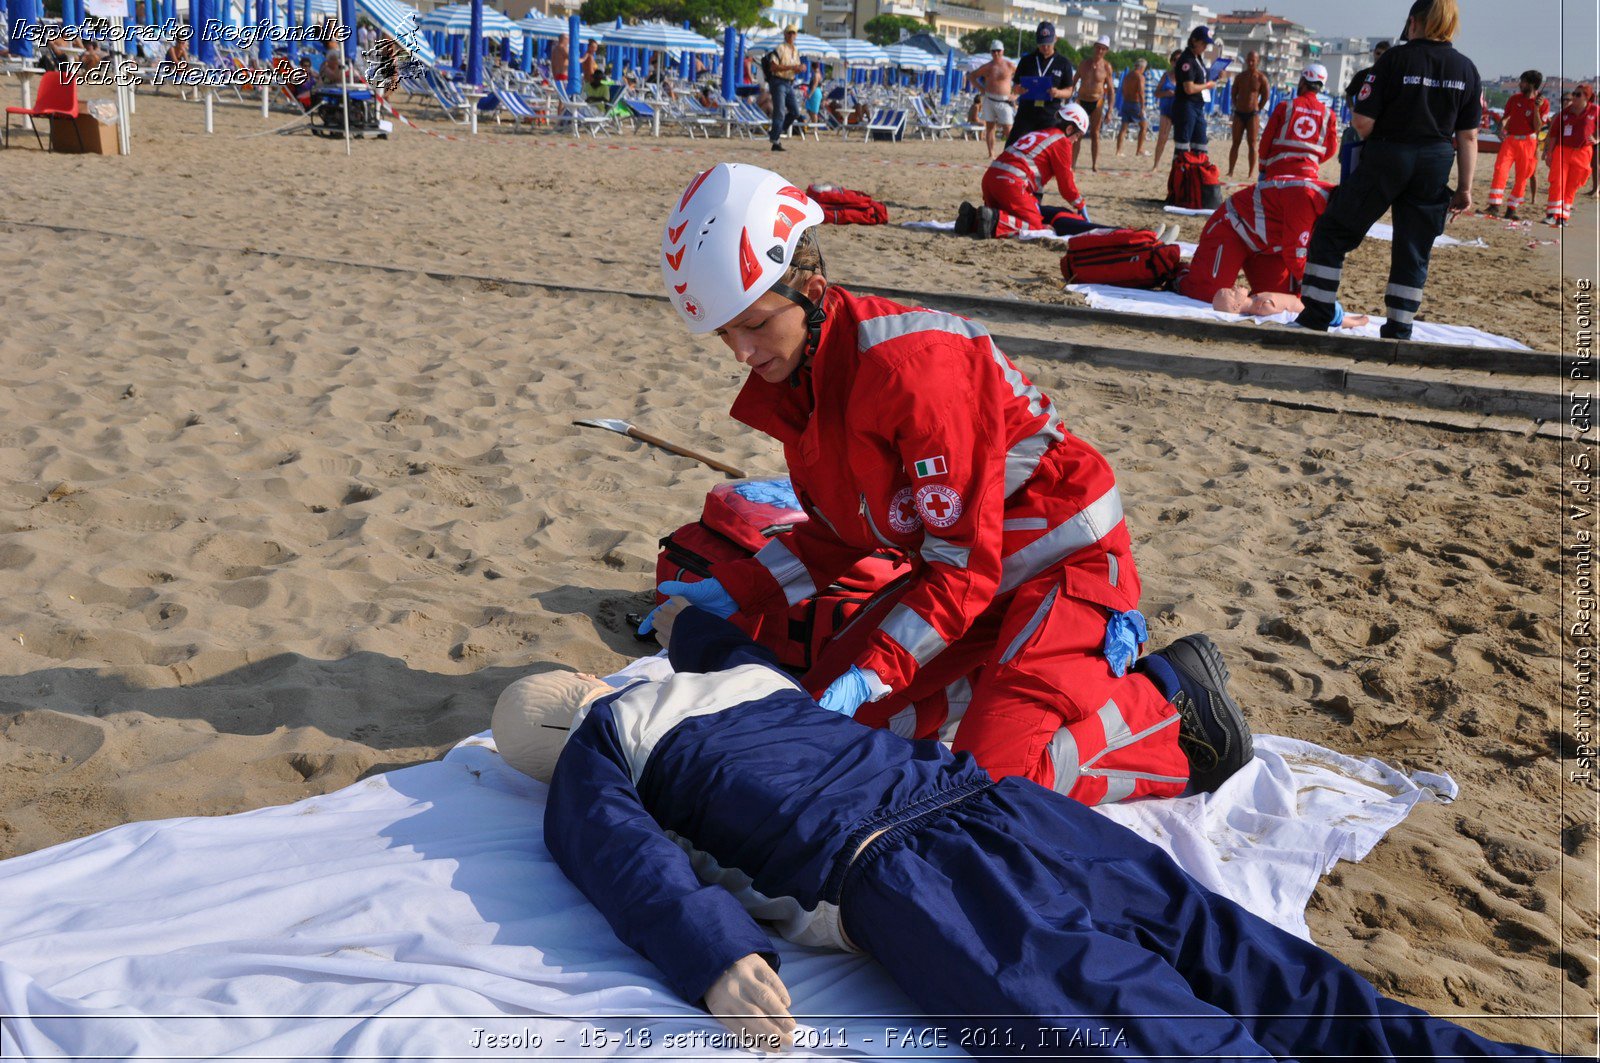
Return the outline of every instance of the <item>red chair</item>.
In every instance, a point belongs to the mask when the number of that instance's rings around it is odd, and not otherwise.
[[[9,124],[12,115],[20,115],[35,119],[61,118],[67,120],[78,140],[78,148],[81,153],[83,146],[81,135],[77,130],[76,119],[79,113],[79,102],[76,82],[62,77],[58,71],[48,71],[41,77],[35,104],[31,109],[13,106],[6,107],[5,133],[4,144],[9,147]],[[36,121],[32,127],[42,150],[43,144]]]

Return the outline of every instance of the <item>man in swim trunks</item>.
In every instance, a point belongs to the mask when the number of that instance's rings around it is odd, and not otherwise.
[[[1099,132],[1104,119],[1105,109],[1101,107],[1101,98],[1111,91],[1114,73],[1107,57],[1111,43],[1109,37],[1101,36],[1095,43],[1092,56],[1086,59],[1078,70],[1076,102],[1089,114],[1091,126],[1086,138],[1091,148],[1091,171],[1097,171]]]
[[[994,157],[996,131],[1004,144],[1014,122],[1016,112],[1013,83],[1016,66],[1005,57],[1002,42],[994,39],[990,45],[990,61],[968,74],[969,87],[980,94],[979,118],[984,122],[984,138],[989,157]]]
[[[1148,125],[1145,112],[1145,96],[1146,92],[1145,75],[1147,60],[1137,59],[1134,68],[1123,77],[1121,89],[1120,124],[1116,139],[1115,154],[1120,158],[1122,151],[1123,137],[1130,126],[1136,125],[1138,129],[1136,156],[1145,155],[1144,148]]]
[[[1258,52],[1252,51],[1245,56],[1245,70],[1235,77],[1232,89],[1233,111],[1228,176],[1233,177],[1242,137],[1248,142],[1248,174],[1253,177],[1257,169],[1257,150],[1259,131],[1259,114],[1270,100],[1271,91],[1267,76],[1260,70]]]

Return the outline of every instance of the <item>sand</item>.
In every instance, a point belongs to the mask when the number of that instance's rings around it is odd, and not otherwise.
[[[521,280],[654,293],[659,219],[690,173],[722,158],[772,163],[799,183],[829,178],[879,195],[899,219],[946,216],[977,185],[982,151],[971,144],[807,144],[773,157],[763,144],[632,138],[594,144],[492,131],[455,144],[410,132],[354,149],[304,136],[242,138],[269,126],[249,108],[219,108],[217,136],[204,137],[198,107],[142,96],[131,159],[3,155],[11,195],[0,209],[0,261],[11,279],[0,345],[0,557],[10,591],[0,603],[0,855],[15,855],[135,819],[242,811],[336,789],[370,773],[431,758],[487,724],[494,697],[514,677],[555,666],[607,672],[641,652],[624,617],[645,607],[659,536],[693,516],[717,473],[614,435],[569,425],[576,416],[619,416],[760,474],[782,473],[779,448],[725,417],[741,373],[721,347],[686,339],[663,302],[502,282]],[[1453,432],[1390,418],[1291,409],[1226,386],[1022,358],[1020,364],[1118,469],[1156,643],[1203,629],[1223,647],[1255,727],[1456,777],[1460,801],[1420,808],[1362,864],[1338,868],[1317,892],[1310,918],[1317,939],[1391,993],[1496,1036],[1581,1051],[1594,1043],[1594,1021],[1530,1018],[1596,1011],[1594,792],[1564,783],[1559,657],[1559,444],[1530,434]],[[1051,251],[889,229],[826,232],[829,268],[845,280],[1059,299]],[[1457,225],[1493,246],[1438,252],[1426,312],[1554,348],[1559,295],[1549,258],[1497,223],[1468,218]],[[1083,180],[1097,213],[1156,222],[1158,182],[1104,174]],[[1382,246],[1362,249],[1347,272],[1351,303],[1378,309]]]

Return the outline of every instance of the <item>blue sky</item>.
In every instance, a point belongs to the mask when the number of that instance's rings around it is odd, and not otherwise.
[[[1458,49],[1474,60],[1485,79],[1516,73],[1533,66],[1544,71],[1547,77],[1561,74],[1563,59],[1567,77],[1585,77],[1600,72],[1596,0],[1459,0],[1463,28],[1455,43]],[[1212,0],[1212,9],[1220,13],[1249,8],[1263,8],[1307,26],[1324,36],[1398,36],[1410,6],[1409,0],[1248,0]]]

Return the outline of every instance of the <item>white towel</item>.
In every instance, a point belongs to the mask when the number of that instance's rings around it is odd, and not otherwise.
[[[435,762],[376,776],[329,795],[238,815],[129,824],[0,864],[0,1036],[8,1056],[371,1058],[496,1055],[475,1047],[491,1035],[521,1056],[705,1058],[706,1050],[667,1049],[667,1038],[719,1035],[722,1028],[701,1011],[675,998],[651,965],[627,949],[557,868],[541,840],[545,787],[506,767],[486,737],[478,735]],[[1257,761],[1212,796],[1115,808],[1108,813],[1169,850],[1193,875],[1280,924],[1304,932],[1303,909],[1317,876],[1339,859],[1358,859],[1416,803],[1455,795],[1448,778],[1403,775],[1374,761],[1349,759],[1308,744],[1262,737]],[[775,939],[796,1011],[809,1029],[845,1032],[796,1058],[961,1054],[885,1039],[886,1027],[918,1030],[918,1021],[840,1016],[915,1016],[914,1008],[866,957],[800,949]],[[629,674],[662,674],[666,662],[654,658],[627,668]],[[516,1043],[526,1031],[544,1040],[535,1050]]]
[[[1217,311],[1210,304],[1191,299],[1170,291],[1153,291],[1104,285],[1069,285],[1066,289],[1084,295],[1090,307],[1128,313],[1184,319],[1203,319],[1236,322],[1242,321],[1292,323],[1295,315],[1289,312],[1263,317],[1249,317]],[[1416,321],[1413,328],[1413,339],[1417,341],[1463,346],[1524,350],[1530,349],[1521,342],[1472,327],[1424,321]],[[1373,315],[1367,325],[1356,329],[1338,329],[1338,334],[1376,338],[1385,319]]]

